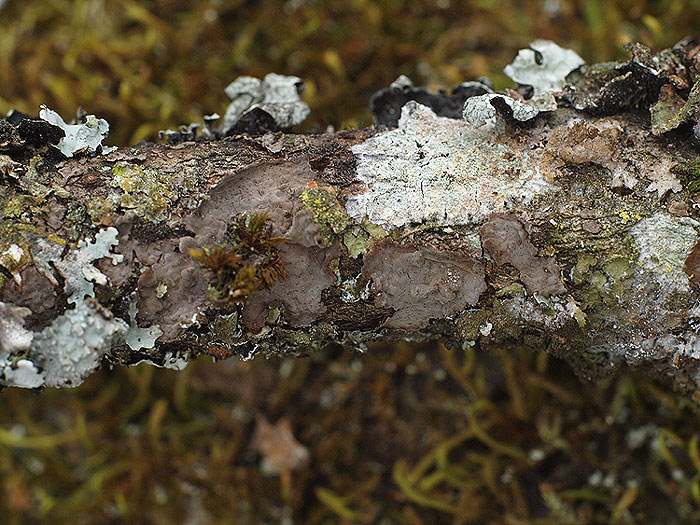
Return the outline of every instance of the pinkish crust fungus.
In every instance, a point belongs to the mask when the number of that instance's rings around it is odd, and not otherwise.
[[[298,210],[302,208],[302,203],[299,197],[308,183],[314,180],[314,173],[306,160],[293,162],[289,161],[257,166],[227,175],[211,190],[210,199],[184,221],[188,229],[196,233],[196,241],[200,244],[208,244],[221,241],[231,220],[241,213],[267,212],[273,228],[273,235],[283,235],[292,225],[293,217]]]
[[[288,242],[295,243],[307,247],[318,247],[323,246],[323,241],[321,235],[321,229],[318,223],[314,220],[312,211],[306,209],[301,209],[294,215],[292,224],[285,236]]]
[[[207,281],[206,272],[198,267],[190,257],[174,251],[162,252],[159,261],[143,272],[138,279],[139,311],[136,319],[145,326],[156,324],[164,331],[159,341],[164,342],[175,340],[181,328],[195,322],[199,309],[207,306]],[[162,295],[158,293],[159,288],[166,292]]]
[[[686,259],[684,272],[689,276],[690,283],[695,286],[700,286],[700,243],[697,243],[692,250]]]
[[[113,251],[123,254],[123,262],[114,266],[108,261],[102,260],[97,263],[100,270],[104,272],[112,283],[122,283],[127,281],[136,265],[144,267],[144,271],[140,274],[137,282],[138,306],[137,320],[140,326],[158,325],[164,331],[158,342],[169,342],[176,339],[182,327],[190,325],[194,322],[199,311],[207,305],[207,275],[205,270],[199,268],[196,262],[183,250],[183,246],[192,241],[191,237],[161,239],[147,242],[134,235],[135,225],[138,219],[131,214],[116,221],[120,242]]]
[[[440,251],[430,247],[406,247],[385,241],[365,256],[362,272],[365,277],[372,280],[374,290],[378,292],[377,305],[393,308],[396,312],[384,323],[388,328],[421,329],[433,318],[441,318],[458,313],[468,304],[472,305],[478,302],[479,297],[486,288],[483,263],[460,253]]]
[[[26,326],[35,329],[33,322],[37,322],[41,327],[56,315],[57,301],[58,295],[52,283],[38,271],[34,265],[25,267],[21,272],[21,285],[17,284],[14,280],[10,280],[0,291],[0,301],[6,302],[29,308],[34,315],[26,321]]]
[[[158,341],[165,342],[175,340],[181,328],[196,321],[198,313],[209,304],[207,298],[207,275],[187,253],[187,249],[227,242],[225,236],[227,229],[241,213],[268,212],[274,235],[283,235],[289,238],[289,242],[282,245],[280,251],[282,260],[290,262],[285,267],[287,279],[278,281],[270,290],[254,294],[249,300],[251,304],[243,313],[259,331],[270,305],[277,302],[284,304],[286,320],[295,326],[306,326],[326,309],[321,301],[321,290],[331,285],[333,281],[324,268],[324,252],[314,247],[320,243],[320,229],[311,219],[299,197],[308,182],[314,180],[314,174],[306,160],[256,166],[227,175],[213,188],[209,199],[183,221],[195,237],[170,238],[147,243],[131,240],[132,218],[125,218],[119,226],[121,243],[118,248],[126,257],[116,282],[122,282],[130,271],[135,259],[147,268],[138,279],[139,311],[137,317],[140,324],[158,324],[164,333]]]
[[[326,264],[332,250],[323,250],[316,247],[306,247],[298,244],[284,243],[279,246],[280,258],[290,264],[285,264],[286,279],[278,279],[271,288],[252,295],[245,304],[242,319],[243,323],[252,331],[257,332],[262,328],[270,307],[277,302],[284,306],[285,320],[295,327],[307,326],[323,313],[327,309],[321,300],[321,294],[324,289],[330,287],[334,282]]]
[[[249,214],[260,212],[268,212],[273,235],[286,237],[289,242],[281,244],[279,250],[281,259],[289,263],[285,265],[286,279],[277,280],[270,290],[259,292],[249,298],[243,311],[243,321],[253,332],[261,329],[270,306],[278,302],[285,306],[285,320],[296,327],[308,325],[326,310],[321,300],[321,291],[332,285],[333,280],[325,268],[324,258],[327,252],[316,247],[320,244],[320,228],[313,221],[310,212],[304,209],[300,196],[308,183],[314,180],[314,173],[306,160],[257,166],[224,177],[211,192],[211,198],[201,206],[199,210],[185,220],[188,228],[196,233],[194,240],[188,238],[188,243],[194,247],[223,241],[228,224],[242,213]]]
[[[515,216],[508,214],[493,214],[480,229],[483,247],[499,266],[508,263],[515,267],[520,273],[520,278],[530,293],[536,293],[546,297],[566,292],[566,288],[560,279],[560,269],[553,257],[536,257],[537,249],[528,239],[528,234],[523,225]]]

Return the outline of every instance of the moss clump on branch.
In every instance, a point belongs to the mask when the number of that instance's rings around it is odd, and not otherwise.
[[[286,278],[284,267],[285,262],[281,260],[277,246],[286,239],[271,236],[271,227],[268,221],[268,212],[249,215],[242,214],[237,218],[230,235],[230,245],[218,244],[211,247],[203,246],[199,249],[188,249],[189,254],[203,267],[212,271],[215,275],[215,281],[209,285],[209,299],[214,305],[221,306],[243,303],[250,295],[262,289],[271,287],[278,278]]]

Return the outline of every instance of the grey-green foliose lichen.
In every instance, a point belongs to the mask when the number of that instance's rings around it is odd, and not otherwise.
[[[62,117],[57,113],[43,105],[39,115],[41,119],[45,120],[51,124],[62,129],[65,135],[58,143],[55,147],[60,150],[63,155],[69,158],[78,153],[86,152],[93,153],[102,146],[102,141],[106,138],[109,132],[109,125],[107,121],[92,115],[85,115],[83,123],[75,124],[66,124]]]
[[[29,388],[79,386],[84,378],[97,368],[103,356],[116,345],[126,344],[134,350],[152,347],[162,332],[159,327],[139,328],[135,321],[136,308],[134,303],[129,311],[131,324],[115,316],[95,300],[94,283],[108,285],[107,277],[92,263],[98,259],[111,258],[114,265],[122,261],[122,256],[110,252],[118,243],[116,228],[108,228],[97,232],[94,241],[81,240],[77,247],[63,254],[63,245],[37,237],[31,253],[37,269],[47,276],[54,286],[59,286],[58,276],[53,274],[54,267],[58,270],[68,302],[72,305],[43,329],[33,332],[24,328],[24,320],[32,312],[27,308],[22,308],[0,302],[0,384]]]

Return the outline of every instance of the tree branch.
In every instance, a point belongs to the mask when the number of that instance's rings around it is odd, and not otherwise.
[[[440,104],[418,105],[406,84],[394,87],[406,100],[397,128],[308,135],[273,133],[167,145],[143,144],[96,156],[65,159],[47,142],[27,140],[5,126],[5,156],[0,157],[2,228],[0,244],[0,383],[18,386],[75,386],[102,361],[127,365],[146,360],[161,366],[180,367],[198,355],[251,357],[259,353],[304,354],[331,342],[362,349],[369,341],[442,339],[449,347],[523,346],[547,351],[570,362],[582,377],[599,378],[624,363],[669,376],[678,388],[695,388],[700,355],[699,321],[700,227],[695,191],[700,184],[700,161],[692,128],[697,110],[691,108],[697,71],[687,64],[696,55],[656,62],[653,73],[636,47],[630,62],[579,69],[570,75],[553,108],[543,108],[511,92],[507,95],[469,94],[467,105],[487,123],[479,128],[464,120],[439,116]],[[685,88],[671,79],[679,70],[685,64]],[[251,217],[269,216],[267,226],[251,225]],[[252,232],[260,235],[255,242],[242,238]],[[203,256],[218,248],[217,260]]]

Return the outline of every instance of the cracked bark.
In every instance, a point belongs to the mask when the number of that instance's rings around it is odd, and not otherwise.
[[[95,345],[96,358],[103,363],[127,365],[146,360],[162,366],[177,366],[204,353],[220,359],[266,353],[303,355],[331,342],[361,349],[372,341],[441,339],[450,348],[526,347],[564,357],[583,378],[599,379],[625,364],[670,378],[675,388],[695,389],[700,361],[698,263],[699,206],[686,183],[698,158],[686,127],[661,135],[652,134],[645,109],[600,118],[562,107],[540,116],[526,128],[497,123],[478,129],[463,121],[435,116],[428,108],[409,102],[398,130],[366,130],[316,135],[270,134],[174,145],[141,144],[100,156],[60,160],[49,148],[38,158],[25,153],[2,160],[2,243],[0,247],[0,330],[7,385],[28,360],[39,374],[48,365],[46,348],[35,355],[37,342],[56,343],[46,333],[47,327],[65,326],[70,309],[67,272],[78,272],[94,289],[94,298],[78,299],[111,329],[109,342]],[[288,239],[280,248],[288,276],[239,305],[217,308],[206,299],[211,275],[196,264],[186,249],[224,242],[236,217],[262,211],[269,212],[273,233]],[[79,258],[84,243],[115,227],[115,243],[105,247],[114,257]],[[80,264],[59,264],[64,260],[83,260]]]

